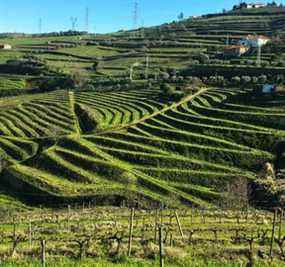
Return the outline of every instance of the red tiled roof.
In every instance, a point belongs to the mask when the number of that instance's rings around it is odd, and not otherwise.
[[[231,45],[233,46],[229,46],[225,47],[225,49],[229,49],[230,51],[230,49],[241,48],[247,48],[245,46],[241,45]]]
[[[248,34],[247,39],[253,40],[262,39],[264,40],[268,40],[271,39],[267,37],[262,35],[256,35],[258,36],[253,35],[249,35]]]

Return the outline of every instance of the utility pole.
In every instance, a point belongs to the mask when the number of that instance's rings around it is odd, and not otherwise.
[[[133,80],[133,76],[134,68],[140,66],[140,63],[138,62],[136,62],[130,66],[130,78],[129,76],[131,83]]]
[[[144,38],[144,21],[142,18],[141,23],[141,32],[140,30],[141,34],[141,38]]]
[[[78,21],[77,17],[72,17],[70,18],[71,24],[72,28],[71,26],[72,31],[75,31],[76,29],[77,19]]]
[[[148,73],[149,67],[149,63],[150,59],[149,61],[149,55],[146,55],[146,59],[145,72],[145,76],[147,80],[148,78]]]
[[[136,31],[138,27],[138,2],[139,1],[135,0],[134,4],[133,17],[133,24],[134,36],[136,36]]]
[[[89,14],[90,12],[88,7],[86,8],[85,19],[85,29],[88,34],[89,32]]]
[[[42,18],[39,18],[38,25],[38,31],[40,35],[42,32]]]
[[[261,45],[258,45],[257,50],[258,48],[257,55],[257,66],[260,67],[261,65]]]
[[[226,44],[228,47],[229,43],[229,34],[227,34]]]

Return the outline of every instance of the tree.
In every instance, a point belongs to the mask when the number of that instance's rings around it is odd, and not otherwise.
[[[172,96],[175,94],[175,88],[171,87],[169,84],[164,82],[164,83],[161,84],[160,88],[164,95],[171,97]]]
[[[181,24],[181,30],[183,31],[187,31],[187,27],[183,24]]]
[[[77,70],[77,71],[72,74],[70,78],[71,78],[73,85],[74,88],[77,89],[82,89],[86,83],[86,77],[83,76],[82,72],[81,72]]]
[[[160,78],[163,80],[167,80],[171,77],[170,76],[167,72],[161,72],[160,74]]]
[[[254,76],[250,79],[252,79],[252,83],[256,84],[258,82],[258,78],[255,76]]]
[[[99,61],[95,61],[92,66],[92,71],[93,69],[96,73],[98,70],[100,62]]]
[[[194,57],[195,59],[200,60],[198,61],[202,64],[207,64],[209,61],[209,57],[208,55],[203,53],[199,53],[198,55]]]
[[[260,75],[258,78],[258,82],[263,84],[267,82],[267,76],[265,75]]]
[[[234,76],[236,77],[232,77],[231,80],[234,85],[239,85],[241,80],[239,76]]]
[[[245,85],[251,82],[251,77],[249,76],[242,76],[241,78],[241,82],[244,86]]]
[[[184,13],[182,11],[178,16],[179,21],[180,20],[183,20],[184,18]]]

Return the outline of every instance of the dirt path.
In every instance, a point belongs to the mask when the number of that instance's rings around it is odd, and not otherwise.
[[[74,93],[73,91],[69,91],[69,98],[71,113],[74,119],[74,123],[75,133],[71,134],[74,135],[74,134],[78,137],[80,137],[81,133],[81,129],[79,123],[75,110],[75,102]]]
[[[185,103],[190,101],[196,97],[202,94],[208,90],[207,88],[203,88],[199,90],[199,91],[192,95],[190,95],[182,99],[181,101],[173,103],[173,104],[151,114],[129,124],[124,125],[111,128],[107,129],[104,131],[97,133],[99,134],[103,134],[108,133],[114,131],[122,130],[136,125],[143,122],[156,116],[164,113],[168,111],[169,110],[174,109]]]

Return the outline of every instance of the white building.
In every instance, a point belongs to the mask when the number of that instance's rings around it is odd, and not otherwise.
[[[255,8],[259,8],[266,7],[266,4],[262,3],[248,3],[250,4],[246,4],[245,7],[245,8],[250,9]]]
[[[272,84],[264,84],[262,88],[262,93],[266,94],[271,93],[272,93],[276,90],[276,86]]]
[[[12,48],[13,47],[9,44],[0,44],[0,50],[11,50]]]
[[[266,4],[257,2],[258,3],[249,3],[243,2],[238,5],[234,6],[233,10],[234,8],[234,10],[249,9],[254,9],[266,7]]]
[[[252,47],[256,47],[255,48],[264,46],[266,44],[270,41],[270,38],[261,35],[257,36],[253,35],[248,35],[247,37],[239,41],[238,44],[240,45]]]

